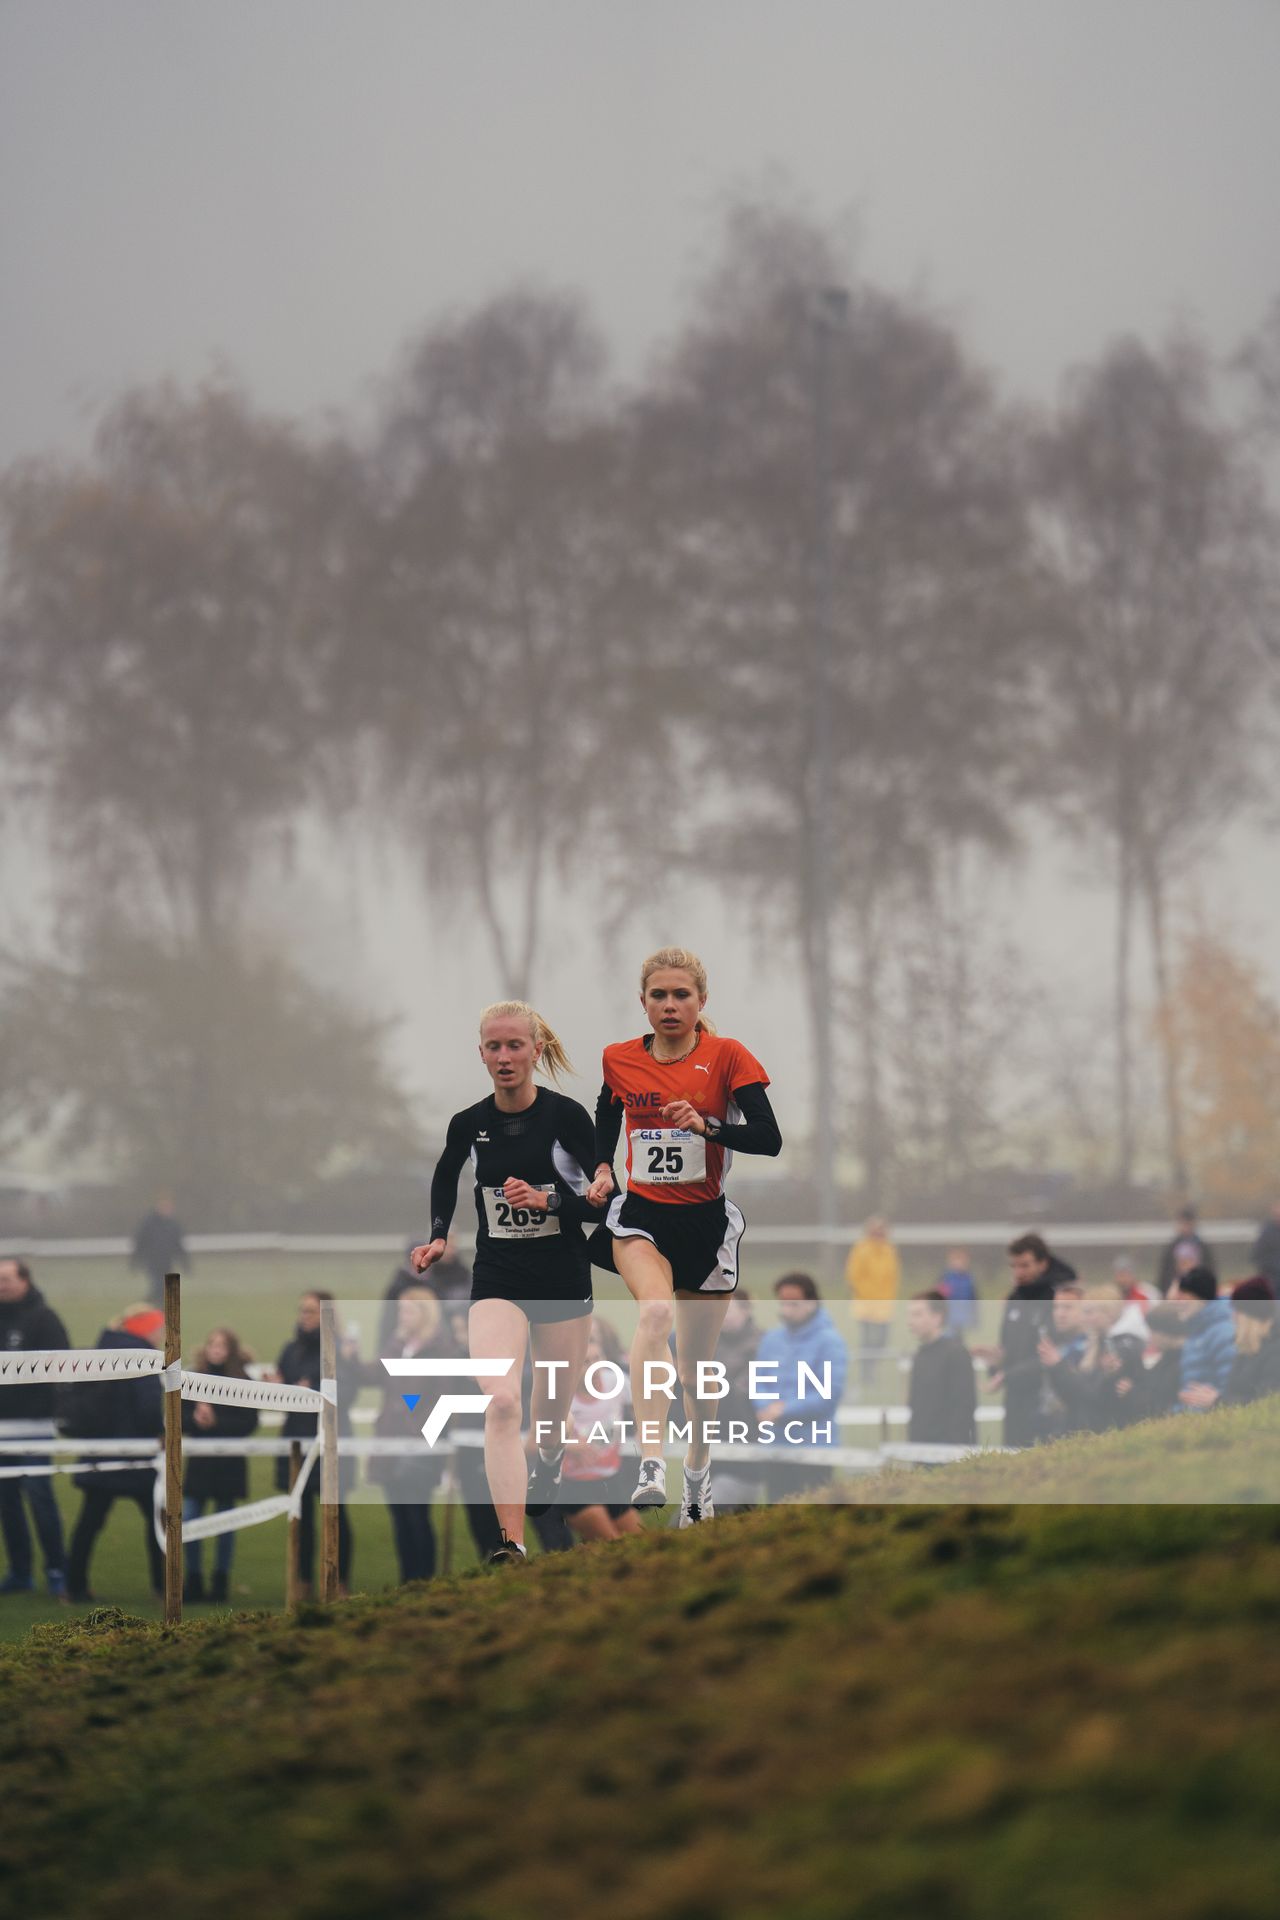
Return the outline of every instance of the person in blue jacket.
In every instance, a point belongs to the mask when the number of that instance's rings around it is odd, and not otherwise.
[[[937,1284],[938,1289],[951,1303],[946,1331],[952,1335],[962,1335],[976,1326],[978,1314],[976,1284],[967,1250],[961,1247],[948,1249],[947,1264]]]
[[[782,1452],[792,1447],[833,1447],[839,1444],[838,1414],[847,1377],[848,1355],[844,1340],[819,1299],[816,1283],[809,1274],[796,1272],[782,1276],[774,1286],[782,1323],[764,1333],[756,1358],[758,1367],[770,1364],[777,1366],[778,1399],[757,1406],[757,1426],[773,1429],[772,1445]],[[774,1496],[828,1481],[831,1468],[797,1461],[781,1476],[769,1476]],[[821,1382],[826,1365],[830,1367],[830,1397],[823,1397],[801,1371],[802,1361]]]
[[[1221,1394],[1228,1382],[1236,1351],[1233,1320],[1229,1301],[1219,1298],[1216,1276],[1206,1267],[1197,1267],[1182,1275],[1175,1284],[1174,1298],[1187,1330],[1182,1350],[1178,1400],[1184,1410],[1200,1411],[1199,1396],[1191,1390],[1207,1384]]]

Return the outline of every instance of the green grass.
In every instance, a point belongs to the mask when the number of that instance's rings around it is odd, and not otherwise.
[[[838,1497],[873,1506],[889,1501],[926,1503],[976,1501],[1077,1504],[1280,1504],[1280,1395],[1244,1408],[1203,1415],[1176,1414],[1103,1436],[1078,1435],[1011,1455],[993,1453],[921,1473],[917,1467],[891,1467],[841,1488]]]
[[[227,1614],[171,1631],[116,1615],[37,1627],[21,1646],[0,1647],[0,1714],[12,1911],[105,1920],[178,1908],[190,1920],[239,1912],[302,1920],[439,1913],[453,1920],[529,1920],[599,1912],[630,1920],[1114,1920],[1272,1920],[1280,1874],[1277,1619],[1280,1614],[1280,1527],[1269,1507],[998,1508],[965,1505],[788,1507],[543,1559],[521,1570],[483,1571],[298,1616]],[[1276,1423],[1253,1412],[1164,1424],[1166,1445],[1184,1430],[1244,1456],[1276,1441]],[[1070,1443],[1082,1474],[1136,1436]],[[1013,1489],[1023,1461],[982,1462]],[[955,1492],[954,1467],[929,1478],[934,1498]]]
[[[120,1606],[133,1615],[158,1622],[164,1609],[151,1596],[140,1512],[131,1502],[116,1503],[95,1548],[90,1571],[91,1589],[100,1600]],[[231,1603],[237,1609],[281,1608],[284,1603],[286,1522],[280,1518],[239,1532],[231,1578]],[[386,1505],[377,1500],[349,1504],[348,1513],[355,1540],[354,1580],[361,1590],[374,1594],[397,1584],[398,1572]],[[37,1590],[30,1594],[0,1596],[0,1641],[19,1638],[35,1625],[67,1619],[67,1607],[51,1601],[43,1591],[41,1557],[35,1546]],[[454,1508],[452,1526],[452,1565],[457,1571],[474,1563],[475,1557],[464,1511]],[[56,1489],[67,1543],[82,1499],[66,1475],[58,1475]],[[251,1500],[275,1493],[270,1461],[258,1458],[249,1461]],[[206,1582],[212,1569],[215,1542],[204,1542],[203,1555]],[[444,1545],[445,1509],[436,1508],[437,1544]],[[208,1614],[208,1607],[197,1606],[191,1611],[196,1619]]]

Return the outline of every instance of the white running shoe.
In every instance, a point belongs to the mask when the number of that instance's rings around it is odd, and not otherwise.
[[[655,1458],[644,1458],[641,1463],[639,1481],[631,1497],[631,1505],[643,1508],[665,1506],[667,1501],[665,1461]]]
[[[710,1467],[694,1478],[686,1470],[683,1476],[683,1489],[678,1524],[680,1528],[693,1526],[714,1518],[714,1506],[711,1489]]]

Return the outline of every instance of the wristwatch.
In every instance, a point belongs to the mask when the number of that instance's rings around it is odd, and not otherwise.
[[[722,1130],[722,1121],[714,1116],[704,1115],[704,1128],[706,1137],[714,1141]]]
[[[547,1213],[551,1215],[558,1214],[561,1208],[563,1196],[558,1189],[553,1189],[547,1193]]]

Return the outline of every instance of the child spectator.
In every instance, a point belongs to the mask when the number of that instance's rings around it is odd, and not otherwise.
[[[248,1496],[248,1467],[244,1455],[204,1455],[193,1453],[184,1460],[183,1521],[198,1519],[208,1504],[216,1511],[226,1511]],[[182,1403],[182,1433],[193,1438],[226,1439],[247,1438],[258,1427],[259,1415],[255,1408],[184,1399]],[[193,1357],[191,1372],[240,1380],[248,1378],[247,1368],[252,1357],[231,1328],[214,1328]],[[234,1530],[215,1536],[215,1564],[208,1598],[215,1602],[226,1602],[235,1549]],[[184,1601],[197,1602],[206,1599],[202,1566],[202,1543],[195,1540],[184,1547],[185,1568]]]
[[[939,1280],[937,1291],[951,1303],[948,1318],[948,1332],[962,1336],[976,1324],[978,1308],[976,1286],[967,1249],[956,1247],[948,1251],[947,1264]],[[928,1294],[918,1294],[917,1299],[928,1298]]]

